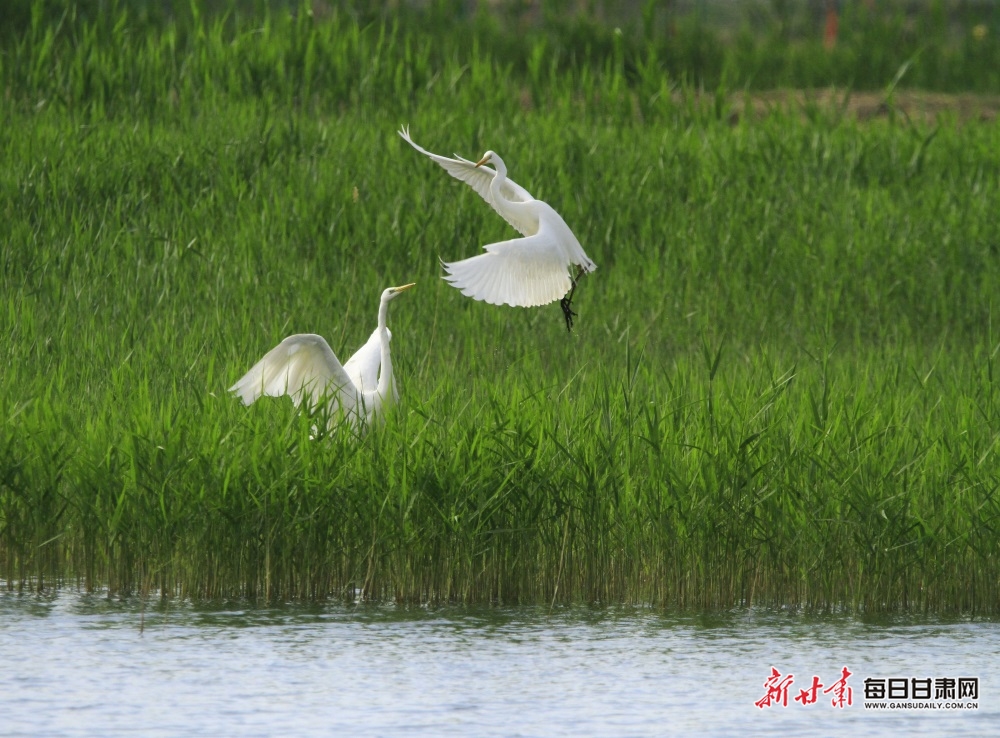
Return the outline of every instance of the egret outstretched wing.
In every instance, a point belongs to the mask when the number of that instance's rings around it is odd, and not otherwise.
[[[530,307],[544,305],[559,299],[570,290],[572,281],[566,270],[566,260],[551,231],[543,227],[537,234],[486,245],[486,253],[456,262],[442,263],[446,273],[445,279],[467,296],[496,305],[506,304],[511,306]]]
[[[454,159],[429,152],[414,142],[410,137],[408,127],[403,127],[398,133],[412,147],[438,164],[452,176],[468,184],[512,226],[519,232],[526,236],[534,235],[538,229],[537,219],[523,217],[509,209],[502,209],[502,205],[494,201],[490,186],[497,172],[486,166],[477,167],[475,163],[460,157]],[[501,186],[500,194],[510,202],[529,202],[535,200],[524,188],[509,179],[505,179]]]
[[[277,397],[289,395],[297,406],[307,399],[309,405],[314,406],[324,398],[330,403],[329,410],[334,411],[339,407],[345,414],[353,411],[358,401],[358,392],[350,377],[324,338],[315,334],[297,334],[288,337],[270,351],[241,378],[229,391],[238,395],[247,406],[263,395]]]

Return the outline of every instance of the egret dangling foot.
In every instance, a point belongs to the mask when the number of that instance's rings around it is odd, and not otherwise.
[[[572,331],[573,318],[578,314],[571,309],[572,300],[578,281],[582,275],[587,272],[581,267],[575,278],[572,279],[572,285],[570,291],[561,299],[560,304],[563,311],[568,333]]]

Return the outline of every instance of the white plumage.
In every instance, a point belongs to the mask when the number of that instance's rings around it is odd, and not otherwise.
[[[381,295],[377,327],[368,340],[343,366],[324,338],[315,334],[298,334],[287,337],[269,352],[229,389],[248,406],[262,396],[278,397],[289,395],[297,407],[305,402],[309,409],[326,402],[330,429],[343,419],[353,426],[371,423],[398,400],[398,392],[393,374],[390,350],[391,334],[386,325],[388,303],[414,284],[385,289]]]
[[[497,154],[488,150],[478,163],[459,157],[453,159],[428,152],[411,139],[408,128],[404,127],[398,133],[411,146],[438,164],[454,177],[468,184],[524,237],[484,245],[486,253],[459,261],[442,263],[447,274],[444,278],[467,296],[493,304],[529,307],[544,305],[564,297],[575,284],[568,269],[575,264],[585,274],[597,269],[560,215],[546,203],[535,199],[523,188],[508,178],[505,164]],[[486,168],[485,163],[492,163],[496,169]]]

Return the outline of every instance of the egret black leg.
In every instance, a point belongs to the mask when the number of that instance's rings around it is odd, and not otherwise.
[[[560,304],[563,311],[568,333],[572,331],[573,319],[577,314],[571,308],[572,301],[579,278],[585,273],[582,267],[578,272],[575,278],[572,279],[572,284],[571,289],[567,295],[561,299]]]
[[[568,295],[561,299],[560,304],[563,311],[568,333],[572,331],[573,317],[578,314],[571,310],[572,290]]]

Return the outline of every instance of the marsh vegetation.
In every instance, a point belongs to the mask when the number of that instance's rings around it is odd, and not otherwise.
[[[993,612],[999,608],[1000,377],[1000,130],[995,122],[894,114],[895,67],[874,86],[885,91],[886,114],[860,122],[839,105],[774,105],[762,116],[732,116],[731,87],[672,73],[657,47],[619,34],[584,55],[532,36],[477,32],[475,17],[461,43],[423,26],[336,12],[148,19],[122,8],[94,19],[70,14],[52,24],[36,2],[36,21],[3,43],[0,116],[0,240],[0,576],[11,588],[66,584],[197,597],[349,597],[510,602],[623,601],[700,608],[752,603],[874,610],[904,608]],[[558,305],[534,309],[500,308],[466,299],[440,279],[438,257],[461,258],[513,233],[470,191],[420,161],[394,133],[403,122],[430,148],[476,158],[489,148],[503,155],[515,180],[558,209],[599,267],[577,290],[575,331],[568,337]],[[402,402],[378,432],[310,438],[312,423],[285,400],[244,406],[225,391],[257,358],[291,332],[319,332],[346,355],[366,340],[381,289],[413,281],[417,286],[393,319],[393,356]]]

